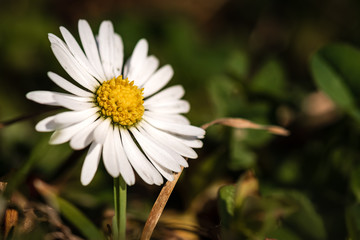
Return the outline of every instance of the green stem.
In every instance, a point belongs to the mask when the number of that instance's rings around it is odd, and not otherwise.
[[[119,178],[114,178],[114,204],[115,210],[114,229],[113,227],[114,233],[114,240],[125,240],[126,238],[126,198],[127,190],[126,188],[127,186],[125,182],[121,176],[117,177]]]

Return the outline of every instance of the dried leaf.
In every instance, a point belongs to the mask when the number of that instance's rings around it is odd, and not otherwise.
[[[0,193],[3,193],[4,192],[7,185],[7,182],[0,182]]]
[[[14,209],[7,209],[5,213],[5,217],[4,228],[5,232],[4,233],[4,238],[5,240],[13,228],[17,225],[18,221],[18,211]]]
[[[206,129],[211,126],[217,124],[242,129],[251,129],[266,130],[271,133],[278,135],[287,136],[290,134],[289,131],[283,128],[278,126],[266,125],[261,125],[245,119],[237,118],[221,118],[213,121],[202,126],[203,129]]]
[[[235,201],[235,205],[240,207],[246,197],[250,196],[258,196],[259,186],[258,180],[255,177],[253,172],[251,171],[247,171],[240,179],[236,186]]]
[[[58,189],[46,183],[39,179],[38,179],[34,181],[34,186],[36,189],[50,204],[51,205],[57,209],[59,208],[58,204],[56,200],[56,196],[58,193]]]

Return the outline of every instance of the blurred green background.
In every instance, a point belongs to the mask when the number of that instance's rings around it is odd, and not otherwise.
[[[136,1],[70,0],[16,0],[0,2],[0,121],[5,122],[22,116],[33,116],[0,129],[0,181],[8,183],[7,192],[0,197],[0,217],[4,216],[5,207],[19,211],[19,220],[8,239],[58,239],[55,233],[63,233],[66,226],[72,235],[87,239],[97,228],[107,232],[106,222],[112,214],[112,180],[101,164],[93,182],[87,187],[81,186],[79,179],[85,151],[73,152],[67,144],[56,146],[47,145],[50,134],[36,132],[34,128],[37,121],[57,110],[25,100],[25,93],[34,90],[59,90],[47,77],[46,72],[51,71],[67,76],[52,54],[46,33],[60,35],[59,26],[64,26],[77,37],[77,19],[87,19],[96,34],[101,21],[107,19],[113,22],[115,30],[122,36],[125,46],[125,53],[128,57],[139,38],[145,38],[149,41],[150,52],[159,58],[162,65],[170,63],[176,72],[170,85],[182,84],[186,91],[185,98],[190,101],[192,108],[187,116],[193,124],[199,126],[220,117],[240,117],[262,124],[278,125],[290,129],[291,135],[287,137],[275,136],[262,131],[237,129],[221,126],[214,126],[208,129],[203,148],[198,150],[199,158],[190,162],[190,167],[184,171],[169,201],[162,218],[154,234],[154,239],[307,239],[311,240],[332,239],[360,239],[360,142],[359,138],[360,52],[360,2],[356,0],[301,1],[259,0],[140,0]],[[139,178],[136,185],[128,188],[128,239],[138,239],[145,220],[161,188],[144,184]],[[47,195],[35,185],[40,180],[51,185],[60,201],[61,226],[55,224],[50,212],[40,209],[52,204]],[[73,214],[73,207],[85,214],[80,216]],[[90,223],[77,224],[86,218]],[[2,237],[5,228],[2,220]]]

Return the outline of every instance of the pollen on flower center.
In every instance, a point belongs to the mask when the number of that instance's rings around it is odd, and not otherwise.
[[[97,89],[95,99],[96,103],[101,109],[100,113],[104,118],[110,117],[114,123],[116,123],[126,127],[131,126],[137,123],[142,117],[144,112],[143,99],[143,89],[139,89],[135,84],[134,86],[134,81],[129,82],[128,78],[124,79],[120,76],[104,82],[103,82],[99,88]]]

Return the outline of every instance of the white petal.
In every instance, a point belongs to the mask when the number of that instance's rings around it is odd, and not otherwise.
[[[33,91],[28,93],[27,92],[26,96],[28,99],[36,102],[42,104],[57,106],[61,105],[54,99],[54,92],[48,91]]]
[[[70,94],[61,93],[49,91],[33,91],[28,93],[27,93],[26,97],[31,100],[39,103],[42,104],[57,106],[63,106],[63,101],[74,101],[83,102],[92,101],[92,99],[91,98],[87,98],[75,96]],[[68,108],[72,110],[71,106]]]
[[[52,72],[48,72],[48,75],[51,80],[60,87],[69,92],[75,95],[85,97],[92,97],[93,95],[93,93],[86,91],[82,89],[71,83],[65,79],[58,75]]]
[[[190,125],[178,124],[179,123],[168,122],[153,118],[149,116],[148,116],[145,111],[143,118],[145,120],[153,126],[159,129],[173,133],[182,135],[191,136],[196,136],[196,137],[205,135],[205,131],[201,128]]]
[[[51,43],[51,48],[55,56],[60,64],[69,75],[76,81],[83,86],[91,91],[93,91],[98,84],[97,80],[84,69],[78,62],[70,52],[63,41],[53,34],[49,34],[49,39]]]
[[[133,170],[130,164],[126,154],[125,152],[121,141],[119,129],[116,126],[113,130],[113,138],[116,154],[116,158],[118,162],[119,170],[122,177],[128,185],[133,185],[135,182],[135,175]]]
[[[158,103],[148,104],[146,107],[146,109],[154,112],[172,114],[178,114],[185,113],[189,112],[190,108],[190,104],[185,100],[172,100],[174,101],[156,102]]]
[[[190,123],[190,121],[185,117],[181,115],[177,114],[172,114],[162,113],[156,112],[146,111],[146,115],[151,117],[155,119],[158,119],[163,121],[172,122],[180,124],[189,125]]]
[[[145,134],[140,133],[137,129],[133,127],[134,128],[130,128],[131,131],[136,140],[139,144],[142,149],[149,158],[151,157],[153,160],[162,166],[172,171],[179,172],[181,169],[179,163],[175,160],[176,156],[174,155],[180,156],[176,154],[176,153],[164,150],[165,149],[160,147],[158,143],[151,139]]]
[[[148,134],[152,136],[160,142],[166,146],[170,148],[179,154],[185,157],[187,157],[193,159],[197,158],[197,153],[191,148],[185,144],[177,137],[169,133],[160,130],[148,124],[144,121],[141,121],[139,124]]]
[[[203,146],[203,142],[202,141],[198,139],[198,137],[191,136],[187,136],[175,135],[179,140],[188,146],[192,148],[201,148]]]
[[[137,71],[137,75],[133,77],[135,83],[140,89],[142,86],[156,70],[157,69],[159,65],[159,61],[155,56],[151,55],[152,56],[147,57],[144,63],[142,64],[141,69],[138,73]]]
[[[153,96],[149,98],[144,101],[144,106],[148,106],[147,105],[159,102],[165,102],[171,100],[176,100],[181,98],[184,96],[185,92],[184,88],[180,85],[177,85],[170,87],[163,90]]]
[[[36,124],[35,129],[39,132],[50,132],[56,130],[56,125],[54,121],[55,117],[56,116],[51,116],[42,120]]]
[[[96,71],[89,61],[81,48],[74,37],[73,36],[66,28],[60,26],[60,30],[65,41],[69,49],[75,58],[81,65],[85,70],[97,79],[100,80],[101,78]]]
[[[87,57],[89,61],[102,79],[103,80],[107,80],[103,70],[96,42],[92,31],[87,21],[83,20],[79,20],[78,25],[80,38],[85,52]]]
[[[98,40],[99,47],[99,51],[103,68],[106,78],[107,79],[111,79],[114,77],[113,72],[113,65],[112,65],[114,50],[114,45],[113,38],[114,32],[112,23],[109,21],[103,21],[100,26]]]
[[[130,56],[125,63],[123,71],[123,77],[125,80],[126,76],[127,78],[128,76],[130,65],[131,56]]]
[[[91,108],[80,111],[69,111],[57,114],[55,117],[54,121],[58,127],[59,126],[61,128],[69,126],[76,123],[80,122],[97,113],[99,110],[96,106],[95,108]]]
[[[115,147],[113,139],[114,139],[113,133],[113,129],[112,128],[108,131],[103,147],[103,152],[102,150],[103,160],[105,168],[110,175],[115,178],[119,176],[119,169],[116,153]]]
[[[165,86],[170,80],[172,77],[174,73],[172,67],[169,65],[165,65],[154,73],[147,82],[143,85],[144,91],[143,97],[147,97],[155,93]]]
[[[108,118],[106,118],[98,125],[94,131],[94,140],[99,143],[103,144],[104,143],[109,130],[110,130],[111,120]]]
[[[98,119],[85,128],[78,132],[71,138],[70,143],[71,148],[78,150],[82,149],[86,147],[94,140],[93,133],[94,129],[103,121],[102,118],[100,118]]]
[[[61,144],[66,142],[70,140],[76,133],[80,131],[84,128],[88,127],[91,123],[95,121],[97,117],[96,116],[92,116],[83,121],[63,129],[55,131],[50,138],[49,143],[52,144]]]
[[[92,102],[90,101],[94,101],[90,98],[87,98],[71,96],[67,96],[63,94],[54,94],[53,97],[55,100],[59,105],[71,110],[78,111],[87,109],[95,107],[95,104]]]
[[[101,153],[102,145],[94,142],[91,145],[87,154],[84,161],[81,172],[81,183],[85,186],[89,184],[92,180],[97,170],[99,164]]]
[[[146,40],[144,39],[140,39],[136,45],[127,65],[127,71],[128,71],[125,76],[129,78],[130,81],[134,80],[134,78],[141,69],[142,66],[146,59],[148,51],[148,44]]]
[[[120,132],[123,146],[126,154],[131,164],[135,170],[144,181],[149,184],[154,184],[159,185],[163,183],[163,179],[159,173],[142,153],[136,145],[130,135],[128,131],[122,128],[120,128]]]
[[[115,33],[113,36],[114,45],[114,49],[113,60],[112,59],[113,65],[113,73],[115,77],[116,77],[120,76],[122,72],[123,60],[124,56],[123,43],[122,39],[119,35]]]
[[[157,149],[158,153],[157,152],[158,156],[160,154],[168,156],[165,159],[165,163],[160,160],[163,160],[159,157],[155,157],[155,155],[152,156],[158,164],[162,165],[163,167],[167,167],[168,162],[169,160],[173,160],[178,164],[179,164],[184,167],[188,167],[188,162],[178,153],[171,148],[164,144],[155,137],[151,135],[146,131],[145,131],[143,127],[139,124],[138,129],[143,137],[144,138],[149,139],[147,140],[151,142],[148,145],[152,146],[153,149]],[[174,170],[170,168],[168,169],[173,171],[178,172],[181,170],[179,169]]]
[[[152,163],[164,178],[169,181],[173,181],[174,179],[174,173],[170,170],[162,166],[152,159],[150,157],[150,159]]]

